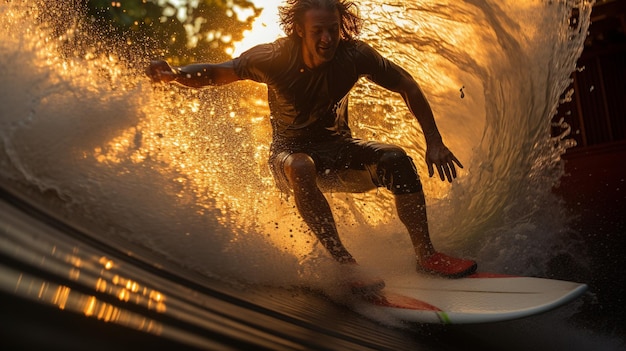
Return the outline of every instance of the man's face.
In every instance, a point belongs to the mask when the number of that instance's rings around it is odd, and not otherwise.
[[[338,10],[312,9],[306,12],[304,16],[302,25],[297,25],[296,28],[298,34],[302,39],[303,58],[306,65],[313,68],[331,60],[334,56],[340,40],[340,16]]]

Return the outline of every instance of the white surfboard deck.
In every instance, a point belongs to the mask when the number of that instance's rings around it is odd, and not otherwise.
[[[386,279],[386,287],[379,298],[370,302],[398,319],[412,322],[442,324],[463,324],[496,322],[521,318],[541,313],[565,304],[582,295],[587,289],[586,284],[541,278],[510,276],[486,273],[477,273],[463,279],[450,279],[419,275],[407,277],[392,277]]]

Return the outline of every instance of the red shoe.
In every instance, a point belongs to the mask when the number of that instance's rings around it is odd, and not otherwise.
[[[435,253],[422,262],[417,264],[417,271],[437,275],[448,278],[461,278],[469,275],[475,272],[477,268],[477,263],[472,260],[461,259],[449,256],[439,252]]]

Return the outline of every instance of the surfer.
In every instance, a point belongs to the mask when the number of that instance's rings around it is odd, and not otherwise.
[[[353,138],[348,123],[348,94],[359,78],[363,77],[393,92],[399,93],[422,128],[427,147],[425,156],[430,178],[437,172],[441,180],[452,182],[457,175],[457,167],[464,167],[443,142],[431,109],[419,86],[407,71],[382,56],[369,45],[357,39],[362,24],[355,3],[343,0],[289,0],[279,10],[281,25],[287,36],[270,43],[255,46],[234,59],[217,64],[201,63],[173,68],[164,60],[153,60],[145,72],[155,82],[174,82],[193,88],[222,85],[241,80],[253,80],[267,85],[273,135],[269,164],[279,188],[293,195],[297,209],[308,226],[333,258],[349,270],[359,270],[356,261],[340,240],[331,209],[323,192],[362,192],[381,187],[387,188],[394,196],[398,216],[407,229],[415,250],[417,271],[453,278],[469,275],[476,270],[476,262],[450,256],[435,250],[429,235],[425,199],[418,173],[411,158],[398,146]],[[382,287],[384,282],[375,279],[359,283]]]

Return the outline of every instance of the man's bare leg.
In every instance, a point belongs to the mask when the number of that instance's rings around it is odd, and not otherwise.
[[[417,265],[417,270],[452,278],[459,278],[473,273],[477,266],[475,261],[452,257],[436,251],[430,238],[429,232],[424,194],[421,191],[416,193],[395,195],[396,205],[399,218],[407,228],[416,253]]]
[[[300,214],[321,243],[327,249],[334,259],[341,263],[356,263],[356,261],[343,245],[339,237],[333,215],[327,200],[319,188],[316,181],[317,175],[314,162],[308,154],[300,153],[289,155],[285,162],[285,173],[293,189],[296,206]]]
[[[425,198],[423,192],[420,191],[415,193],[395,195],[395,199],[397,212],[400,220],[406,227],[409,233],[418,261],[428,257],[436,252],[430,238],[428,226]]]
[[[351,254],[347,250],[340,240],[331,209],[325,197],[317,185],[316,179],[317,175],[314,162],[308,155],[299,153],[290,155],[285,162],[285,172],[294,192],[294,197],[299,213],[318,239],[333,257],[337,261],[342,264],[342,273],[353,293],[361,295],[376,295],[385,285],[384,281],[377,277],[371,276],[366,272],[362,271]]]

